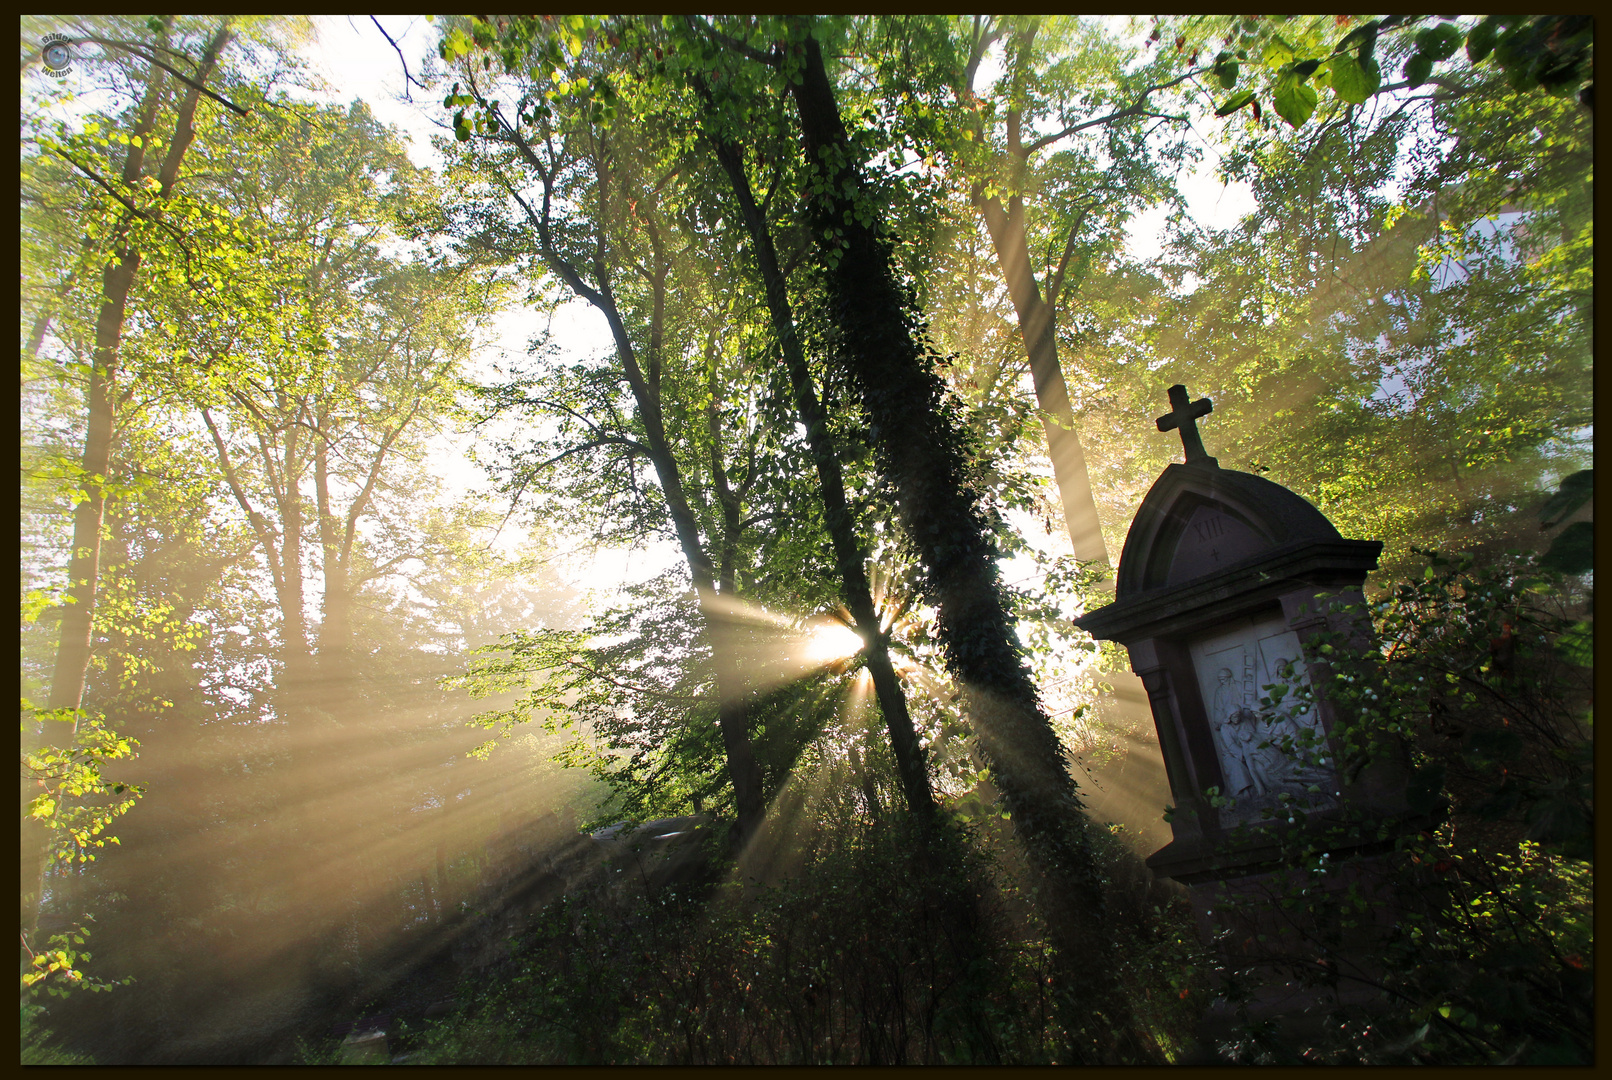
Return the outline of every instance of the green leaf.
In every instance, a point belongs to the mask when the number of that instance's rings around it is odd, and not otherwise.
[[[1363,63],[1350,53],[1337,53],[1330,59],[1331,85],[1334,93],[1341,99],[1351,104],[1362,104],[1376,93],[1381,83],[1381,70],[1375,59],[1368,59]]]
[[[1246,90],[1233,95],[1225,100],[1215,111],[1215,116],[1225,116],[1240,110],[1255,99],[1255,92],[1251,90]]]
[[[1500,29],[1492,16],[1482,22],[1469,33],[1466,43],[1466,50],[1470,61],[1475,64],[1484,61],[1493,51]]]
[[[1342,52],[1359,42],[1363,55],[1369,56],[1374,46],[1380,23],[1376,20],[1371,20],[1353,30],[1340,40],[1334,48],[1334,52]]]
[[[1424,84],[1431,73],[1433,61],[1426,54],[1418,53],[1408,60],[1403,69],[1405,78],[1410,88],[1416,88]]]
[[[1239,65],[1235,57],[1229,51],[1223,51],[1217,56],[1213,69],[1215,75],[1223,89],[1231,89],[1236,83],[1239,73]]]
[[[1555,643],[1557,651],[1570,663],[1582,667],[1591,668],[1594,662],[1593,651],[1594,634],[1592,625],[1587,621],[1580,621],[1567,631],[1560,635]]]
[[[1450,23],[1442,23],[1420,31],[1415,38],[1419,54],[1426,55],[1432,62],[1441,61],[1452,56],[1462,43],[1462,34],[1460,28]]]
[[[1302,126],[1312,115],[1318,103],[1318,95],[1316,89],[1304,83],[1294,73],[1290,72],[1278,79],[1273,94],[1273,106],[1279,115],[1294,128]]]

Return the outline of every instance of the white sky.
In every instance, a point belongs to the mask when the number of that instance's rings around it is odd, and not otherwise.
[[[311,67],[332,87],[334,100],[364,99],[380,121],[397,126],[408,140],[410,158],[420,166],[437,166],[441,159],[429,142],[446,116],[439,96],[410,85],[407,90],[413,102],[405,100],[405,81],[400,57],[369,16],[316,15],[316,40],[303,52]],[[1207,223],[1228,224],[1254,207],[1247,185],[1224,186],[1214,175],[1214,150],[1207,147],[1202,164],[1179,181],[1193,218]],[[651,576],[679,560],[676,546],[667,541],[632,553],[606,552],[574,568],[575,579],[596,584]],[[375,17],[401,51],[411,74],[419,78],[435,48],[436,28],[422,16],[382,16]],[[541,323],[530,311],[514,310],[500,320],[483,363],[492,363],[499,355],[519,355]],[[1161,208],[1140,215],[1130,224],[1130,252],[1145,259],[1159,253],[1168,210]],[[595,352],[608,344],[602,319],[581,304],[565,326],[563,321],[555,327],[573,338],[579,351]],[[485,478],[445,439],[434,461],[449,482],[461,487],[486,487]],[[1016,567],[1008,567],[1008,577],[1018,576]]]

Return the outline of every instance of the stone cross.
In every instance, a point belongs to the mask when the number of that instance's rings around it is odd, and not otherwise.
[[[1173,411],[1156,419],[1157,427],[1161,432],[1179,428],[1187,461],[1206,459],[1213,461],[1206,452],[1196,427],[1196,419],[1212,413],[1212,403],[1206,397],[1190,403],[1186,387],[1180,383],[1170,387],[1168,392]]]

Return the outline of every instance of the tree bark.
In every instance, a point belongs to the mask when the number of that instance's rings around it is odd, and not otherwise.
[[[926,822],[934,817],[936,809],[926,758],[915,732],[904,693],[888,654],[888,637],[881,628],[866,571],[867,553],[856,537],[854,519],[845,494],[843,475],[834,447],[826,413],[818,397],[794,322],[785,281],[767,222],[755,200],[738,148],[720,137],[711,136],[718,158],[732,184],[762,277],[769,312],[792,385],[799,420],[806,430],[808,445],[814,461],[844,600],[866,645],[867,664],[893,750],[909,810]]]
[[[1071,1052],[1081,1060],[1157,1060],[1146,1031],[1135,1021],[1118,981],[1106,913],[1105,885],[1075,786],[1064,765],[1064,750],[1041,706],[1000,588],[990,523],[969,483],[961,429],[943,406],[944,387],[923,340],[924,328],[895,273],[890,243],[865,221],[870,208],[857,200],[867,191],[843,125],[818,43],[806,35],[802,68],[788,86],[799,116],[807,162],[819,162],[828,175],[808,207],[816,230],[839,229],[838,250],[828,250],[824,278],[837,334],[830,353],[856,387],[874,433],[879,466],[896,491],[898,514],[927,571],[925,590],[936,606],[947,665],[963,689],[979,745],[1031,859],[1049,886],[1042,893],[1056,954],[1056,986],[1073,1033]]]

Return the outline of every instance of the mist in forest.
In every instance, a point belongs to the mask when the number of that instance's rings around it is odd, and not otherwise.
[[[850,1039],[852,971],[822,997],[823,1023],[862,1060],[909,1060],[878,1041],[944,996],[911,971],[969,972],[971,1057],[927,1039],[922,1060],[1066,1060],[1057,1022],[991,1027],[1078,972],[1059,912],[1111,917],[1089,980],[1174,1055],[1198,1005],[1179,972],[1202,969],[1180,894],[1140,862],[1169,841],[1171,793],[1147,696],[1121,647],[1095,642],[1070,621],[1109,602],[1131,518],[1182,443],[1156,425],[1177,383],[1214,402],[1200,429],[1219,466],[1268,477],[1313,503],[1347,536],[1385,542],[1374,598],[1440,551],[1540,550],[1590,516],[1582,498],[1542,529],[1543,510],[1590,486],[1590,111],[1562,92],[1530,91],[1457,52],[1451,19],[1426,38],[1353,17],[1256,18],[888,17],[441,17],[429,23],[194,16],[35,17],[22,20],[22,925],[25,1041],[112,1065],[353,1061],[365,1032],[454,1031],[477,993],[536,985],[576,957],[599,960],[546,1004],[661,946],[721,952],[782,911],[825,956],[903,904],[923,917],[888,936],[901,972]],[[916,389],[892,409],[855,359],[853,251],[870,264]],[[1430,90],[1356,93],[1381,31],[1382,72],[1450,43]],[[1046,899],[1070,862],[1032,808],[1078,803],[1076,851],[1095,894]],[[988,654],[1006,671],[1021,743],[990,742],[1001,689],[957,674]],[[951,474],[904,472],[888,421],[912,417]],[[1283,95],[1304,50],[1329,57],[1314,120]],[[822,65],[815,129],[795,70]],[[611,1057],[582,1037],[554,1060]],[[352,87],[330,82],[349,41]],[[376,69],[408,96],[381,102]]]

